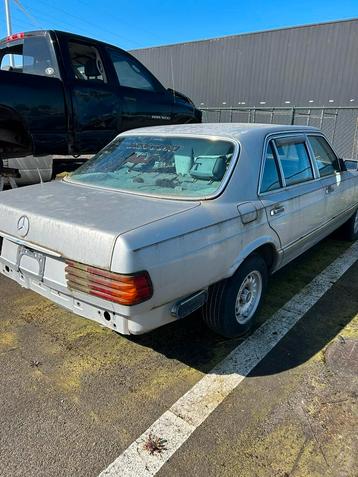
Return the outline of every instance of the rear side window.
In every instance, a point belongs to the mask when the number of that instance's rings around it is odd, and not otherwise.
[[[277,162],[274,151],[273,146],[271,141],[268,146],[265,159],[264,169],[262,177],[260,192],[263,193],[278,189],[282,186],[278,169]]]
[[[59,77],[59,71],[55,55],[52,46],[51,40],[48,34],[44,35],[26,37],[20,40],[11,41],[3,45],[0,49],[0,66],[1,70],[5,70],[20,73],[51,77]]]
[[[155,88],[149,75],[142,66],[138,62],[116,50],[109,50],[109,53],[118,78],[118,80],[121,86],[150,91],[155,91]]]
[[[320,136],[309,136],[309,141],[312,148],[319,172],[321,177],[328,176],[340,171],[338,161],[336,156],[325,139]]]
[[[69,48],[70,58],[75,79],[98,82],[107,83],[107,80],[103,65],[102,59],[97,48],[93,46],[76,42],[69,42]]]
[[[275,140],[277,151],[282,168],[286,184],[288,186],[308,181],[314,178],[312,167],[305,144],[304,139],[298,138],[281,138]]]

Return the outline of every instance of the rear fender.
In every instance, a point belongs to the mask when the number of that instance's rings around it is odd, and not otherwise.
[[[256,241],[251,242],[241,250],[232,265],[229,270],[228,277],[232,276],[238,269],[245,259],[247,258],[256,251],[259,251],[260,247],[268,245],[272,247],[274,255],[273,262],[271,268],[271,272],[279,268],[279,265],[282,259],[282,253],[280,249],[280,243],[271,236],[263,236],[254,240]]]

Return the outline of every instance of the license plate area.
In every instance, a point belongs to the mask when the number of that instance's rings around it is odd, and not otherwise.
[[[35,276],[39,281],[43,281],[45,266],[46,256],[39,252],[30,249],[24,246],[19,246],[18,248],[16,265],[17,271],[21,272],[25,272]]]

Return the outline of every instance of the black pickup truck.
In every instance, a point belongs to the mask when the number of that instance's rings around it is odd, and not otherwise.
[[[0,158],[22,157],[31,154],[37,156],[52,154],[70,155],[91,154],[97,152],[119,133],[125,130],[151,125],[201,122],[201,113],[185,95],[165,88],[139,61],[123,50],[102,42],[72,34],[58,31],[38,31],[12,35],[0,42]]]

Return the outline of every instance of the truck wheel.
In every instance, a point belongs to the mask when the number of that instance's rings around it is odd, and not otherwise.
[[[343,227],[344,235],[347,240],[353,241],[358,239],[358,209],[357,209],[353,216],[345,223]]]
[[[215,332],[227,338],[232,338],[240,336],[247,333],[253,327],[257,313],[262,303],[263,296],[267,286],[268,274],[267,266],[263,258],[258,255],[252,255],[245,260],[233,276],[214,285],[209,290],[209,297],[207,302],[203,308],[203,318],[206,324]]]

